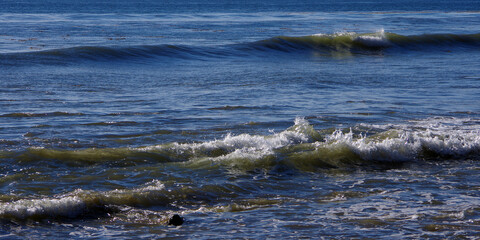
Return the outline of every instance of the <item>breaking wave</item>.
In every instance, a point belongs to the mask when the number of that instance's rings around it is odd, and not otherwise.
[[[47,161],[52,161],[72,166],[113,165],[132,166],[155,162],[162,163],[180,163],[191,168],[206,168],[218,166],[245,171],[261,168],[268,169],[280,166],[303,171],[314,171],[320,168],[330,168],[386,166],[418,161],[444,159],[461,159],[466,158],[477,159],[480,155],[480,121],[472,119],[437,118],[394,125],[370,125],[362,124],[346,129],[336,129],[316,130],[306,119],[298,118],[293,126],[281,132],[270,135],[228,134],[222,139],[204,142],[186,143],[173,143],[133,148],[92,148],[80,150],[65,150],[41,148],[31,148],[21,152],[2,152],[3,156],[14,159],[17,163],[30,165]]]
[[[118,168],[127,165],[143,165],[149,162],[172,164],[179,168],[198,170],[216,169],[212,172],[225,171],[246,174],[259,169],[265,171],[297,171],[298,173],[337,168],[346,169],[396,167],[400,164],[422,161],[443,161],[467,159],[474,160],[480,158],[480,120],[467,118],[443,118],[439,117],[396,124],[359,124],[350,128],[317,130],[305,119],[297,118],[294,125],[284,131],[267,135],[252,135],[248,134],[228,135],[221,139],[194,143],[173,143],[135,148],[67,150],[41,149],[29,149],[23,152],[12,153],[4,152],[0,154],[6,159],[13,160],[14,164],[25,164],[30,167],[47,162],[56,161],[77,166],[113,165]],[[222,198],[233,199],[241,192],[258,191],[252,186],[241,186],[228,183],[224,184],[212,183],[185,186],[162,182],[154,179],[138,187],[102,191],[77,189],[68,193],[45,197],[37,196],[31,198],[19,196],[8,197],[5,202],[0,202],[0,219],[12,221],[21,221],[49,219],[57,220],[95,218],[137,209],[153,207],[168,210],[175,205],[215,202]],[[165,218],[159,215],[158,222],[166,222]]]
[[[366,54],[380,50],[391,49],[393,54],[395,50],[422,51],[442,51],[446,49],[467,48],[475,48],[480,46],[480,34],[465,34],[461,35],[455,34],[430,34],[406,36],[393,33],[389,33],[382,30],[375,33],[359,34],[351,32],[328,34],[317,34],[309,36],[299,37],[279,37],[258,42],[259,44],[270,48],[288,51],[290,49],[301,48],[310,49],[327,52],[331,52],[346,51],[354,53],[364,53]]]
[[[162,191],[165,187],[160,181],[153,181],[144,186],[135,189],[119,190],[115,190],[104,192],[77,190],[71,193],[55,197],[32,199],[25,199],[4,203],[0,203],[0,218],[5,219],[24,220],[28,219],[39,220],[47,218],[49,219],[74,218],[90,216],[94,217],[103,214],[107,214],[111,212],[119,212],[118,206],[139,206],[151,204],[161,205],[162,202],[167,203],[168,196],[166,191]]]

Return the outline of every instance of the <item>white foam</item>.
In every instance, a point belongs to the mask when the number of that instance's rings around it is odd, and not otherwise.
[[[362,35],[356,36],[353,40],[362,44],[369,47],[387,47],[392,46],[390,42],[387,38],[383,29],[379,31],[372,35]]]
[[[328,34],[322,33],[313,34],[312,36],[323,37],[328,37],[332,38],[346,36],[350,36],[352,37],[358,34],[354,32],[348,32],[344,31],[342,32],[336,32],[332,34]]]
[[[480,121],[468,119],[446,118],[433,118],[417,121],[413,121],[402,124],[392,124],[376,125],[360,124],[361,128],[370,127],[381,131],[376,135],[367,137],[362,134],[355,134],[351,131],[346,133],[338,130],[329,135],[324,136],[324,140],[313,142],[314,147],[331,149],[345,146],[365,160],[388,161],[409,161],[417,158],[426,150],[442,156],[462,157],[476,151],[480,153]],[[154,146],[138,149],[140,151],[166,151],[181,155],[185,161],[204,159],[218,161],[222,161],[230,159],[260,159],[266,156],[274,154],[276,150],[287,146],[305,143],[312,143],[312,139],[318,140],[319,133],[315,131],[308,121],[302,118],[297,118],[293,126],[282,132],[267,136],[243,134],[235,135],[229,134],[222,139],[198,143],[187,143],[183,144],[177,143]],[[213,155],[210,153],[217,151]]]
[[[19,219],[24,219],[35,216],[63,217],[67,217],[71,218],[75,217],[84,212],[86,208],[86,204],[83,200],[76,196],[67,196],[56,199],[55,198],[35,199],[29,199],[19,200],[14,202],[2,203],[0,205],[0,216],[8,216],[13,217]]]
[[[155,197],[158,193],[158,192],[165,189],[164,184],[157,180],[154,180],[141,187],[132,189],[116,189],[111,191],[103,192],[86,191],[79,189],[69,194],[53,198],[31,199],[24,199],[12,202],[0,203],[0,216],[18,219],[39,218],[56,218],[58,217],[73,218],[85,213],[93,206],[102,207],[97,205],[105,204],[105,205],[118,203],[119,206],[133,195],[136,199]]]
[[[473,152],[480,152],[480,126],[475,121],[464,119],[456,119],[437,118],[413,122],[408,124],[390,125],[375,125],[375,128],[388,129],[395,132],[390,137],[384,138],[379,138],[375,136],[367,137],[361,135],[355,136],[352,132],[344,133],[339,130],[325,137],[325,142],[315,142],[317,147],[332,147],[336,145],[345,145],[364,159],[377,160],[411,160],[417,158],[419,153],[426,149],[440,155],[449,156],[464,156]]]
[[[142,187],[131,189],[116,189],[109,192],[106,192],[110,194],[115,193],[121,193],[119,194],[127,193],[131,194],[132,193],[143,193],[153,191],[160,191],[165,189],[165,186],[161,181],[157,180],[152,180],[152,181],[146,184]]]
[[[260,158],[266,155],[272,154],[274,150],[288,145],[301,143],[311,141],[308,131],[313,128],[309,125],[308,121],[302,118],[296,118],[294,126],[282,132],[267,136],[243,134],[237,135],[227,134],[224,139],[211,141],[200,143],[187,143],[185,144],[175,143],[168,145],[161,145],[142,148],[137,150],[148,151],[163,150],[174,151],[178,154],[192,153],[192,157],[198,156],[202,156],[202,153],[218,149],[220,149],[226,152],[221,158],[225,157],[228,158],[234,157],[247,158]]]

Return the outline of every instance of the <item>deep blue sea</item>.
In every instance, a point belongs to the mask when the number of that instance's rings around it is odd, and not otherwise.
[[[210,0],[143,1],[1,0],[0,5],[0,239],[390,239],[480,239],[480,2],[476,0],[310,0],[232,1]],[[175,213],[184,220],[182,225],[168,224]]]

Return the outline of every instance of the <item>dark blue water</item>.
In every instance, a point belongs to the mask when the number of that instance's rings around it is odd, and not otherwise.
[[[1,1],[0,10],[0,237],[7,239],[42,238],[199,238],[203,239],[248,238],[476,238],[479,230],[480,206],[478,177],[480,148],[480,6],[476,1],[345,1],[246,1],[242,2],[194,1],[100,1]],[[168,219],[178,213],[186,222],[180,226],[168,225]]]
[[[449,11],[478,11],[478,2],[473,0],[429,1],[424,1],[402,0],[393,2],[380,0],[360,1],[351,0],[329,1],[306,1],[278,0],[271,2],[257,0],[234,2],[235,1],[220,2],[200,0],[196,1],[138,1],[136,2],[119,0],[114,2],[108,1],[96,1],[88,0],[80,2],[75,2],[58,0],[46,1],[15,1],[7,0],[2,2],[2,12],[11,13],[107,13],[156,13],[185,13],[189,14],[218,12],[223,13],[242,13],[265,12],[323,12],[360,11],[364,12],[381,11],[422,11],[431,10],[448,12]]]

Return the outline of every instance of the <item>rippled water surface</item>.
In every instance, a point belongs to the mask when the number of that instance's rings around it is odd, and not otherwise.
[[[217,239],[234,238],[270,238],[478,238],[480,227],[479,168],[480,142],[480,9],[476,1],[332,1],[253,1],[238,3],[211,1],[76,2],[59,0],[50,2],[34,1],[27,3],[4,1],[0,4],[0,235],[2,239],[164,238]],[[181,226],[167,225],[174,213],[186,220]]]

